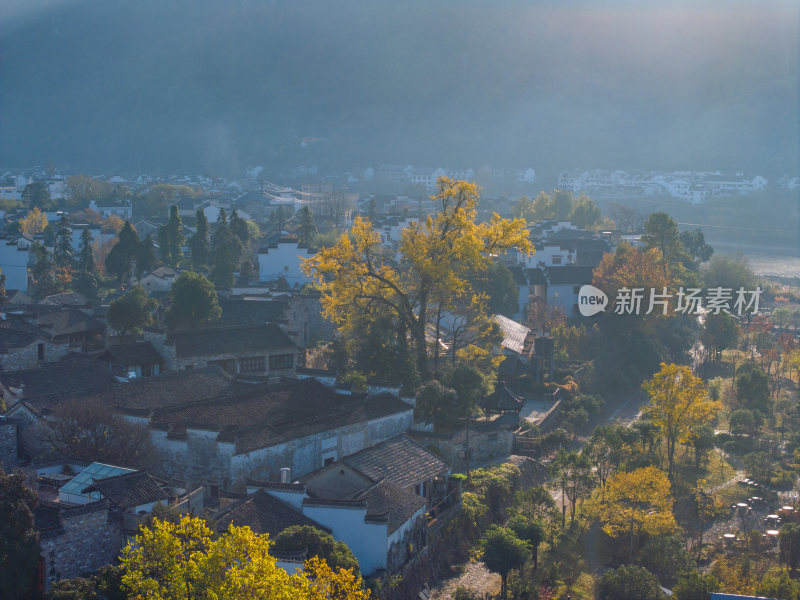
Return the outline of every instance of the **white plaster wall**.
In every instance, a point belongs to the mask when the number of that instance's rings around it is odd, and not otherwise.
[[[387,541],[388,533],[386,524],[364,523],[366,509],[362,508],[332,507],[304,506],[303,511],[305,515],[330,529],[334,538],[346,543],[358,561],[362,574],[368,576],[377,570],[386,568],[387,554]]]
[[[267,252],[260,251],[258,255],[259,271],[259,281],[267,281],[284,276],[290,285],[307,283],[311,281],[303,272],[301,258],[308,258],[312,255],[304,248],[299,248],[296,242],[287,243],[282,241],[275,247],[270,247]]]

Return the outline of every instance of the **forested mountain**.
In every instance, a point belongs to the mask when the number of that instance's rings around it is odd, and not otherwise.
[[[793,2],[611,2],[600,5],[592,2],[371,2],[347,0],[258,1],[154,0],[6,0],[0,54],[0,163],[13,165],[53,163],[79,169],[189,169],[221,174],[239,172],[247,164],[265,164],[277,169],[303,164],[337,168],[392,162],[461,166],[533,166],[542,171],[574,167],[736,169],[775,173],[796,171],[798,128],[798,8]]]

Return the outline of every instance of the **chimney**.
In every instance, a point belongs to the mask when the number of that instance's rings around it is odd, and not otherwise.
[[[290,467],[285,467],[280,469],[280,483],[291,483],[291,479],[292,471]]]

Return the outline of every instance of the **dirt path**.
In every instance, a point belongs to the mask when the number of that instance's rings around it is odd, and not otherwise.
[[[431,596],[431,600],[450,600],[453,596],[457,588],[463,587],[475,593],[482,598],[487,595],[494,595],[499,594],[501,586],[501,580],[500,576],[487,570],[482,562],[470,561],[467,565],[464,573],[456,577],[450,579],[435,588]]]

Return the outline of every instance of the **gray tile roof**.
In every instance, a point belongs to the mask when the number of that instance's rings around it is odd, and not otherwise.
[[[158,501],[165,502],[169,499],[169,494],[161,487],[160,482],[144,471],[136,471],[134,472],[94,480],[91,484],[82,490],[82,492],[99,491],[103,498],[108,500],[111,507],[122,510]]]
[[[221,299],[220,304],[222,311],[222,317],[212,325],[216,328],[249,325],[261,325],[271,322],[276,322],[284,317],[288,307],[288,301],[284,299],[278,300],[243,300]]]
[[[21,331],[6,329],[0,329],[0,354],[7,354],[21,348],[23,348],[47,338]]]
[[[257,534],[268,534],[273,538],[285,529],[291,526],[312,526],[323,531],[330,533],[329,529],[306,516],[288,504],[262,490],[259,490],[252,495],[231,505],[215,515],[218,531],[225,532],[231,524],[238,527],[247,526]]]
[[[157,411],[150,420],[154,427],[165,429],[175,436],[181,436],[189,426],[220,432],[217,440],[236,443],[236,453],[242,453],[344,426],[412,410],[412,406],[390,394],[364,395],[339,395],[314,379],[286,380],[255,385],[238,386],[234,394],[223,399],[194,402]]]
[[[86,392],[109,386],[116,383],[116,378],[98,363],[90,363],[85,364],[69,363],[52,363],[42,364],[37,368],[28,370],[0,372],[0,383],[6,387],[23,388],[22,394],[23,400],[27,400],[75,392]]]
[[[47,304],[54,304],[64,306],[77,306],[81,307],[90,306],[91,302],[86,297],[79,293],[75,292],[63,292],[65,293],[53,294],[42,299],[42,303]]]
[[[23,394],[23,402],[36,413],[42,414],[56,409],[64,403],[97,399],[124,412],[132,413],[147,414],[156,409],[185,403],[193,401],[217,398],[230,392],[232,385],[231,378],[218,367],[211,367],[140,379],[121,384],[104,368],[96,366],[79,367],[65,364],[60,366],[67,372],[85,373],[84,377],[95,376],[108,378],[103,385],[90,390],[77,390],[64,386],[64,393],[54,393],[50,395],[26,400]],[[6,374],[0,372],[0,382]],[[19,373],[10,373],[10,377],[15,377]],[[76,377],[79,383],[82,378]]]
[[[344,458],[343,462],[359,471],[374,481],[385,480],[402,487],[409,487],[430,479],[441,474],[449,469],[449,465],[440,458],[413,440],[404,433],[376,445]]]
[[[145,341],[132,344],[122,344],[109,347],[100,357],[100,361],[127,366],[142,365],[164,364],[164,359],[156,350],[150,342]]]
[[[362,497],[366,502],[366,517],[373,520],[386,519],[388,526],[388,533],[392,534],[426,504],[425,500],[407,488],[400,486],[388,481],[382,481],[364,493]]]
[[[54,337],[84,333],[101,332],[105,330],[106,325],[93,317],[89,316],[77,309],[72,308],[57,311],[52,313],[41,315],[38,320],[38,326],[51,326]]]
[[[527,268],[526,273],[529,284],[534,285],[545,285],[547,282],[545,275],[542,269],[538,268]]]
[[[495,385],[493,393],[483,398],[479,402],[479,406],[485,410],[502,411],[519,411],[522,407],[524,403],[523,398],[515,394],[504,385],[500,383]]]
[[[565,266],[549,267],[547,270],[547,277],[550,285],[577,285],[588,284],[592,283],[594,267],[590,266],[579,266]]]
[[[210,328],[198,330],[177,332],[173,334],[177,357],[212,356],[226,354],[237,354],[249,352],[259,352],[285,349],[288,351],[294,349],[294,344],[288,336],[277,324],[264,324],[262,325],[249,325],[222,329]]]
[[[25,318],[10,316],[0,322],[0,330],[24,333],[45,339],[50,339],[51,333],[37,326]]]

